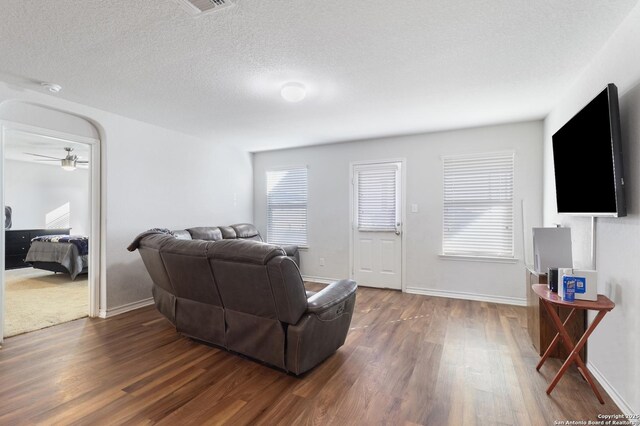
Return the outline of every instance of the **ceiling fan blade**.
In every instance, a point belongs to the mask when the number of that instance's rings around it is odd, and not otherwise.
[[[35,161],[44,162],[59,162],[62,160],[56,159],[38,159]]]
[[[32,153],[26,153],[24,154],[35,156],[42,157],[46,158],[53,159],[60,161],[61,160],[60,158],[44,155]]]
[[[89,164],[89,161],[85,160],[76,160],[76,163],[79,164]]]

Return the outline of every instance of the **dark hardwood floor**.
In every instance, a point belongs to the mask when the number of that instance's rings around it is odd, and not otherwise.
[[[84,319],[6,340],[0,352],[0,425],[9,424],[217,424],[296,424],[553,425],[554,420],[596,420],[598,413],[613,414],[620,411],[606,395],[606,404],[601,406],[575,368],[565,375],[550,397],[544,393],[548,383],[560,366],[559,360],[549,360],[539,373],[534,369],[538,359],[527,336],[525,308],[502,305],[422,296],[360,287],[358,291],[355,317],[345,346],[320,366],[299,378],[233,354],[183,338],[151,306],[106,320]]]

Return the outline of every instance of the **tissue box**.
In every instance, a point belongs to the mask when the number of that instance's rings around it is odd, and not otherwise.
[[[597,301],[597,272],[595,271],[574,269],[572,273],[563,275],[561,281],[564,285],[559,285],[558,292],[559,296],[564,300],[566,300],[564,283],[566,277],[567,278],[574,282],[574,292],[575,299],[582,300]]]

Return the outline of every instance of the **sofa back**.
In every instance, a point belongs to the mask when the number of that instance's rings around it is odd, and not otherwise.
[[[280,247],[266,243],[258,244],[237,239],[220,241],[210,246],[208,256],[225,308],[258,316],[277,319],[290,324],[295,324],[307,308],[307,299],[303,281],[295,262],[286,256]]]
[[[175,291],[167,273],[160,251],[164,242],[173,237],[163,234],[156,234],[154,235],[150,235],[144,238],[144,246],[141,246],[139,251],[144,264],[150,275],[154,284],[171,293],[175,293]]]
[[[241,239],[201,240],[180,239],[170,235],[149,235],[140,240],[139,251],[154,283],[154,299],[159,310],[174,323],[178,330],[186,335],[213,343],[284,368],[285,328],[282,323],[296,324],[307,309],[307,300],[303,282],[295,262],[286,256],[281,248],[270,244],[245,241]],[[203,231],[200,235],[216,236],[215,232]]]
[[[157,309],[175,325],[175,290],[170,280],[160,253],[160,250],[165,240],[172,237],[168,235],[160,234],[146,236],[144,239],[144,246],[139,246],[139,252],[146,268],[154,284],[152,291]]]
[[[258,230],[253,224],[244,223],[227,226],[195,227],[184,230],[176,230],[172,231],[178,239],[189,239],[209,241],[217,241],[225,239],[239,239],[252,240],[262,242],[263,240]]]

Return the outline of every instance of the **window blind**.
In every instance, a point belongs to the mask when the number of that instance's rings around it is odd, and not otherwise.
[[[268,221],[267,238],[268,242],[278,244],[293,244],[301,246],[307,246],[307,167],[302,167],[267,171],[267,189]]]
[[[396,168],[387,168],[385,169],[378,168],[374,169],[362,169],[357,172],[357,201],[358,205],[357,218],[358,230],[379,231],[390,231],[395,230],[397,221],[397,195],[398,185]]]
[[[443,241],[443,254],[513,258],[514,254],[513,231],[513,213],[514,153],[490,154],[479,156],[463,156],[447,157],[443,158],[444,184]]]

